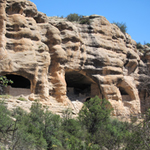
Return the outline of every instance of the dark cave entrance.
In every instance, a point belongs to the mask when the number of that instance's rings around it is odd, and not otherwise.
[[[29,79],[23,77],[23,76],[11,74],[6,74],[8,75],[4,75],[6,76],[8,80],[12,80],[13,82],[11,85],[10,82],[6,88],[4,88],[4,94],[8,94],[13,96],[26,95],[24,96],[31,94],[30,86],[31,86],[30,80],[27,80]]]
[[[30,81],[28,79],[18,75],[8,74],[10,75],[5,75],[7,78],[8,79],[13,81],[13,84],[9,84],[11,87],[16,88],[23,88],[30,89]]]
[[[91,96],[91,85],[93,82],[94,81],[89,78],[90,77],[85,76],[82,74],[76,71],[68,71],[70,72],[66,72],[65,77],[65,78],[67,85],[67,95],[70,100],[75,101],[73,100],[78,100],[82,102],[86,101],[86,98]]]
[[[123,89],[125,88],[120,87],[119,88],[121,95],[128,95],[128,93]]]
[[[120,93],[122,97],[122,101],[131,101],[131,97],[130,96],[126,91],[124,88],[120,87],[119,86]]]

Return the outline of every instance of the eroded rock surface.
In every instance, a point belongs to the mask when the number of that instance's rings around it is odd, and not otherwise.
[[[105,98],[110,101],[114,110],[113,115],[119,115],[124,116],[134,114],[139,114],[144,107],[141,101],[144,97],[144,95],[139,96],[138,87],[140,83],[139,76],[139,67],[145,67],[143,56],[140,56],[137,50],[135,41],[131,39],[130,35],[122,33],[116,25],[110,23],[105,17],[96,15],[89,16],[90,24],[81,24],[74,22],[72,23],[63,18],[51,17],[47,17],[44,13],[38,12],[36,7],[32,2],[25,0],[0,0],[0,71],[1,75],[5,75],[10,78],[15,75],[16,77],[21,76],[29,80],[29,84],[21,79],[17,79],[25,85],[26,85],[25,89],[30,89],[29,100],[33,101],[38,95],[42,103],[53,106],[64,106],[73,108],[77,113],[81,107],[83,102],[96,95],[97,95],[101,98]],[[23,88],[15,83],[11,86],[15,88]],[[146,59],[150,60],[147,53]],[[72,104],[71,101],[75,101]]]

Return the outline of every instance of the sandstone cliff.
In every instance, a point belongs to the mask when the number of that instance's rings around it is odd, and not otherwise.
[[[48,105],[67,106],[74,108],[77,113],[78,109],[78,103],[83,102],[96,95],[97,95],[101,98],[105,98],[110,101],[112,106],[114,109],[113,115],[123,115],[138,114],[145,110],[145,105],[148,105],[148,95],[146,98],[143,90],[138,91],[138,87],[141,83],[140,77],[143,76],[139,72],[140,68],[146,67],[143,60],[150,60],[148,54],[140,57],[140,53],[136,50],[136,42],[127,34],[123,34],[117,26],[110,23],[104,16],[93,15],[89,16],[90,24],[81,24],[74,22],[72,23],[63,18],[51,17],[47,17],[44,13],[38,12],[36,7],[32,2],[25,0],[0,0],[0,73],[15,81],[13,85],[7,89],[7,92],[13,95],[25,94],[28,95],[29,100],[34,100],[37,96],[44,103]]]

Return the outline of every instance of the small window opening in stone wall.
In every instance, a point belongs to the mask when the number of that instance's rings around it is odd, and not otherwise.
[[[124,88],[120,87],[119,88],[122,98],[123,101],[131,101],[131,99],[130,95],[126,92]]]

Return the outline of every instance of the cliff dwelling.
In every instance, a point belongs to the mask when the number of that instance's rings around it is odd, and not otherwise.
[[[68,71],[70,72],[66,72],[65,78],[67,85],[67,94],[68,98],[72,101],[79,100],[79,101],[84,102],[90,98],[91,97],[96,96],[94,95],[99,95],[99,92],[97,84],[91,79],[88,77],[76,71]]]
[[[97,95],[101,98],[105,98],[110,101],[116,115],[129,115],[132,111],[136,114],[140,114],[142,106],[145,108],[144,104],[140,105],[144,100],[144,97],[139,98],[138,87],[141,82],[140,77],[145,78],[143,74],[138,72],[139,68],[144,69],[144,67],[149,61],[150,48],[147,47],[143,48],[140,53],[136,46],[138,44],[132,39],[130,35],[122,33],[120,29],[115,25],[109,22],[105,17],[96,15],[86,16],[90,20],[88,24],[79,24],[76,22],[70,22],[63,18],[48,17],[43,13],[39,12],[34,4],[29,1],[20,0],[18,1],[1,1],[0,18],[1,26],[0,35],[0,74],[5,75],[15,83],[10,84],[6,90],[7,93],[13,96],[25,95],[29,101],[32,94],[32,100],[36,98],[40,99],[41,103],[58,107],[62,106],[62,111],[64,106],[69,107],[73,105],[69,100],[74,101],[78,100],[82,102],[87,101],[88,99]],[[18,5],[17,10],[13,9],[14,3]],[[145,105],[150,105],[147,101]],[[131,105],[123,105],[127,103]],[[142,53],[146,50],[145,54]],[[143,60],[141,60],[141,55]]]
[[[6,78],[13,81],[13,82],[11,85],[9,82],[7,89],[6,87],[4,92],[10,95],[14,96],[18,96],[22,94],[24,95],[28,95],[31,94],[30,85],[30,81],[26,78],[25,78],[22,76],[10,74],[4,76],[8,77]]]
[[[120,87],[119,86],[119,90],[122,97],[122,101],[131,101],[132,100],[130,96],[126,91],[124,88]]]

